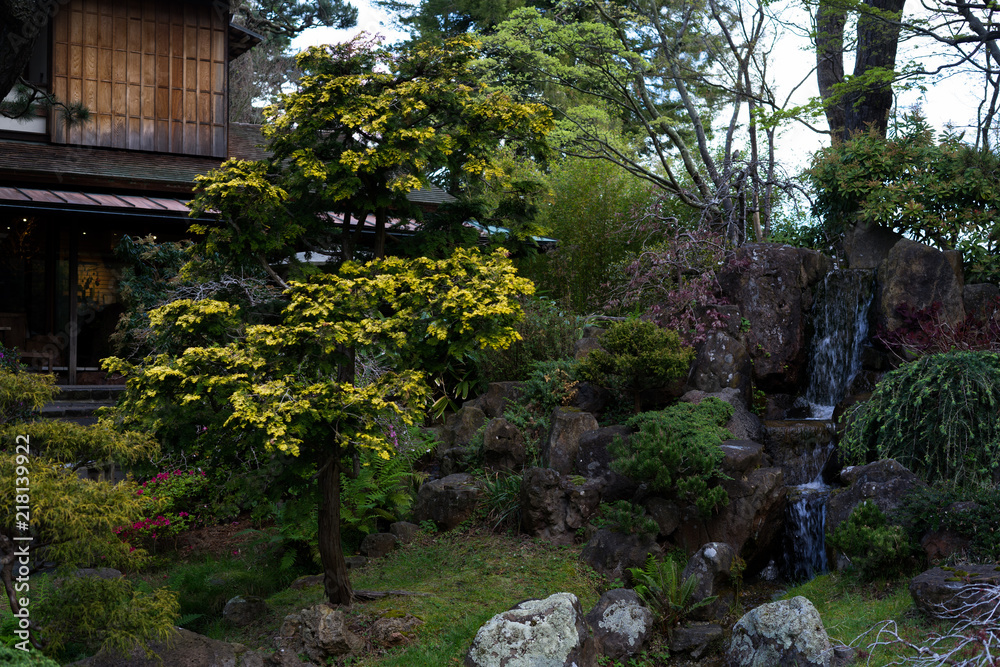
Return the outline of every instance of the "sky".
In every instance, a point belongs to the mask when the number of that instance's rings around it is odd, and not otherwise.
[[[980,91],[965,77],[955,77],[937,83],[926,91],[911,91],[898,94],[897,105],[902,110],[918,104],[932,126],[940,130],[950,124],[962,128],[974,123]],[[818,95],[815,73],[810,73],[816,59],[806,37],[788,34],[776,44],[772,66],[780,99],[805,78],[805,83],[795,91],[792,104],[803,104],[810,98]],[[393,26],[391,15],[367,0],[351,0],[359,11],[358,26],[351,29],[312,28],[301,35],[293,42],[293,48],[300,49],[312,45],[345,41],[361,31],[383,35],[389,44],[403,39],[407,35]],[[807,166],[812,153],[828,143],[826,137],[793,122],[788,124],[779,136],[779,158],[791,172],[795,172]],[[808,17],[800,10],[797,16],[793,10],[786,10],[783,18],[792,23],[808,23]],[[854,64],[848,56],[845,60],[845,70],[851,72]],[[925,58],[925,66],[934,63]],[[825,128],[825,123],[820,120],[819,125]]]

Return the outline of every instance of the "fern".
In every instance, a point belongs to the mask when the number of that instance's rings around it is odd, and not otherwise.
[[[693,594],[698,582],[697,577],[692,575],[682,581],[682,572],[677,562],[670,557],[660,562],[650,553],[643,568],[629,568],[629,572],[635,584],[634,589],[641,599],[653,612],[662,630],[669,635],[675,627],[689,616],[695,610],[713,603],[718,596],[709,596],[699,601],[692,601]]]
[[[365,534],[377,532],[379,519],[389,522],[398,520],[407,513],[412,505],[416,488],[421,476],[410,470],[408,461],[400,455],[385,460],[373,452],[365,451],[362,455],[362,463],[358,477],[352,479],[346,475],[341,476],[341,526]]]

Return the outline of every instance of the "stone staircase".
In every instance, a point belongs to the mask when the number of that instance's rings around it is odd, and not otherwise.
[[[57,419],[84,424],[92,424],[97,422],[96,412],[99,407],[113,406],[119,395],[125,390],[125,385],[59,385],[60,392],[56,395],[56,400],[43,407],[40,411],[40,417],[48,419]]]

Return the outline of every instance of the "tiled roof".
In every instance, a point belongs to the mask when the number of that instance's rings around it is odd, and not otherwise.
[[[38,189],[0,186],[0,207],[15,207],[63,209],[70,208],[79,211],[106,211],[113,210],[138,215],[151,215],[177,217],[187,217],[190,211],[182,199],[128,195],[117,195],[72,191]]]

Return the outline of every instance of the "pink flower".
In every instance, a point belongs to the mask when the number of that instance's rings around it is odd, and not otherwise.
[[[136,491],[137,496],[138,495],[142,495],[143,493],[143,489],[140,489]]]

